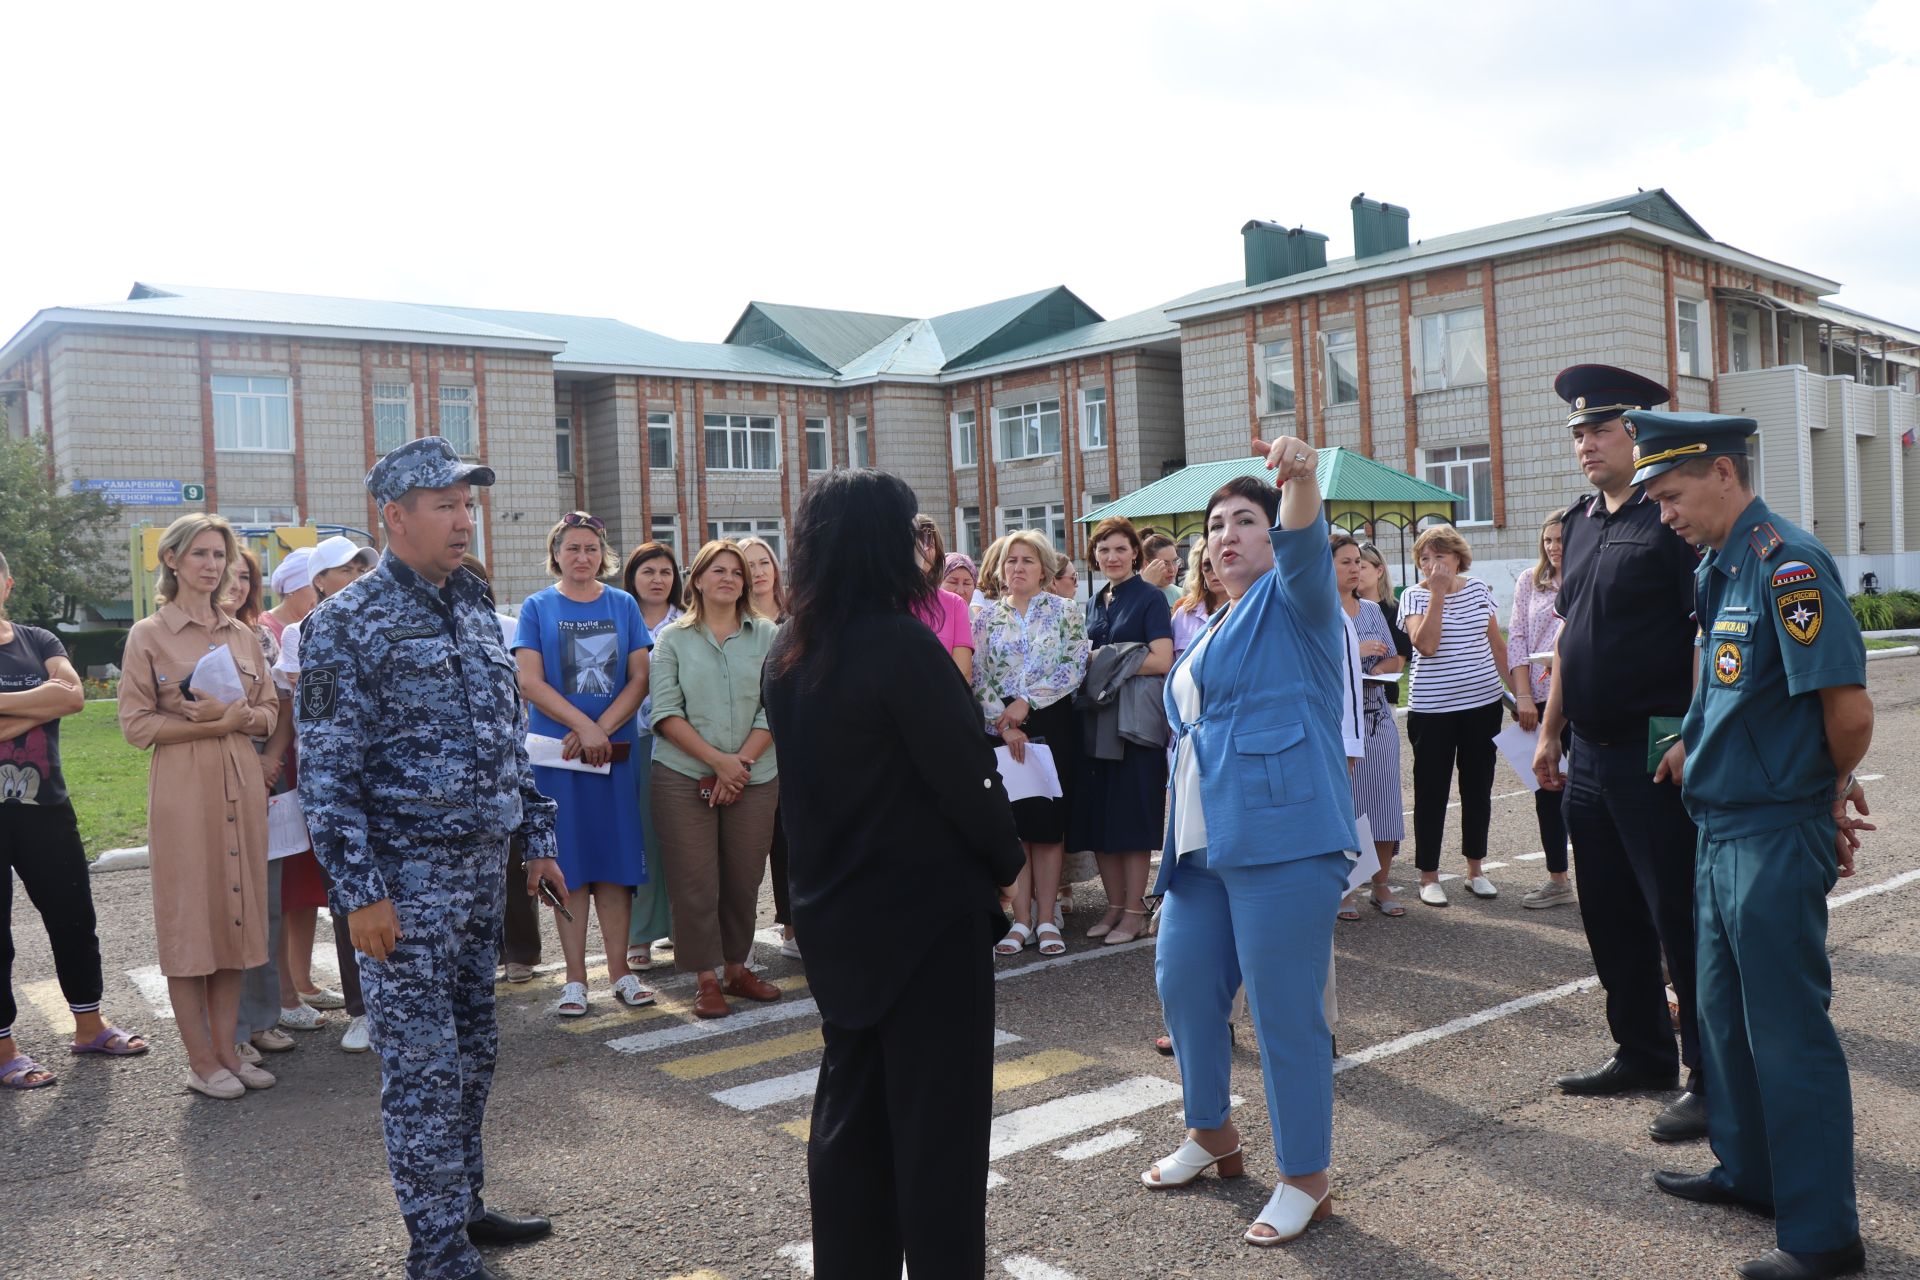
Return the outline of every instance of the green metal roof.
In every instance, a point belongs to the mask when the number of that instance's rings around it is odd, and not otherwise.
[[[1100,322],[1103,318],[1064,286],[1059,286],[934,317],[930,322],[951,366],[1007,351],[1049,336]]]
[[[755,302],[749,304],[724,341],[727,345],[770,348],[813,361],[830,370],[838,370],[915,322],[911,317]]]
[[[553,357],[556,370],[572,367],[657,369],[736,376],[747,375],[827,381],[833,376],[810,361],[771,348],[682,341],[610,318],[531,312],[443,306],[434,309],[446,314],[528,329],[563,340],[566,349]]]
[[[1391,523],[1410,523],[1428,515],[1452,516],[1453,506],[1467,499],[1340,446],[1320,450],[1316,476],[1332,522],[1339,525],[1346,516],[1349,524],[1384,519]],[[1192,465],[1123,497],[1090,510],[1078,523],[1092,524],[1110,516],[1124,516],[1136,521],[1195,515],[1203,511],[1214,492],[1231,479],[1241,476],[1270,477],[1264,457],[1250,456]]]

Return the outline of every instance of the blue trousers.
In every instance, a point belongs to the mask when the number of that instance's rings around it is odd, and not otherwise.
[[[381,1060],[381,1113],[393,1185],[410,1238],[407,1280],[465,1280],[481,1267],[481,1258],[465,1234],[467,1222],[480,1213],[484,1167],[481,1143],[482,1121],[497,1052],[494,981],[504,907],[505,840],[469,848],[410,851],[406,859],[383,860],[383,872],[403,930],[397,947],[384,961],[360,956],[360,971],[372,1040]]]
[[[1777,1244],[1790,1252],[1826,1251],[1844,1247],[1859,1235],[1853,1171],[1853,1115],[1847,1063],[1829,1015],[1831,976],[1826,950],[1827,894],[1837,880],[1834,822],[1825,815],[1757,836],[1715,840],[1709,816],[1702,820],[1697,856],[1698,998],[1710,1141],[1720,1164],[1713,1177],[1743,1197],[1775,1205]]]
[[[1332,1134],[1332,1040],[1323,1004],[1336,913],[1351,863],[1339,852],[1262,865],[1212,869],[1202,848],[1182,856],[1168,879],[1156,958],[1156,979],[1183,1086],[1187,1126],[1206,1130],[1223,1126],[1229,1115],[1232,1036],[1229,1018],[1234,993],[1244,983],[1258,1041],[1278,1166],[1289,1177],[1314,1173],[1330,1166]]]

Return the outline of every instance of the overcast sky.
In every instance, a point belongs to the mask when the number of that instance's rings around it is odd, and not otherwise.
[[[1062,283],[1110,317],[1241,275],[1240,224],[1257,216],[1326,232],[1331,257],[1351,253],[1348,201],[1357,192],[1408,206],[1419,238],[1663,186],[1719,240],[1842,282],[1844,304],[1920,328],[1920,173],[1912,141],[1920,99],[1920,3],[1910,0],[1517,3],[1133,2],[430,5],[391,0],[381,5],[16,5],[8,18],[5,267],[0,273],[0,337],[44,307],[121,299],[136,280],[606,315],[683,339],[719,341],[751,299],[924,316]]]

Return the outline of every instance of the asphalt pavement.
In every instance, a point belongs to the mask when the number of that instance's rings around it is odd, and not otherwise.
[[[1568,1099],[1551,1087],[1561,1071],[1600,1064],[1610,1051],[1577,906],[1526,911],[1519,896],[1544,877],[1531,799],[1504,765],[1497,784],[1490,873],[1503,894],[1485,903],[1453,886],[1453,906],[1430,909],[1404,892],[1408,915],[1340,924],[1333,1218],[1287,1248],[1253,1251],[1239,1238],[1274,1187],[1272,1147],[1250,1028],[1239,1029],[1234,1079],[1249,1176],[1158,1194],[1139,1187],[1138,1172],[1181,1141],[1177,1068],[1150,1047],[1160,1028],[1151,938],[1113,949],[1081,937],[1101,908],[1098,881],[1082,886],[1065,957],[1000,961],[995,1119],[988,1213],[989,1273],[1034,1280],[1140,1277],[1716,1277],[1773,1245],[1771,1224],[1740,1212],[1678,1202],[1653,1188],[1652,1170],[1708,1168],[1706,1144],[1659,1148],[1644,1133],[1662,1098]],[[112,1021],[153,1038],[153,1052],[131,1060],[69,1059],[60,1051],[67,1023],[39,918],[17,892],[13,912],[20,1043],[61,1074],[57,1088],[0,1096],[0,1277],[401,1277],[405,1243],[380,1145],[375,1056],[339,1052],[342,1017],[267,1061],[280,1085],[230,1104],[184,1092],[185,1064],[153,965],[148,873],[136,870],[94,876]],[[515,1279],[796,1280],[812,1273],[804,1138],[820,1039],[803,968],[763,941],[755,960],[786,995],[711,1024],[691,1017],[688,979],[656,968],[657,1010],[619,1010],[596,968],[590,1016],[566,1021],[552,1014],[559,973],[500,989],[501,1057],[486,1125],[490,1204],[553,1215],[551,1239],[491,1256],[498,1273]],[[1920,826],[1920,660],[1892,659],[1869,667],[1879,724],[1863,773],[1879,830],[1830,900],[1836,1019],[1853,1070],[1860,1205],[1872,1276],[1920,1278],[1920,855],[1910,834]],[[915,927],[914,886],[906,883],[895,916],[871,922],[872,963],[888,964],[889,940]],[[1457,822],[1442,870],[1459,873]]]

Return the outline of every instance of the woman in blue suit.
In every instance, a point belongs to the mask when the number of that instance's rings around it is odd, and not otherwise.
[[[1339,702],[1345,683],[1344,634],[1312,449],[1297,438],[1253,442],[1282,481],[1281,492],[1253,477],[1236,478],[1212,496],[1205,515],[1208,556],[1231,601],[1188,648],[1168,679],[1166,704],[1177,744],[1158,893],[1165,895],[1155,974],[1183,1083],[1188,1141],[1141,1176],[1149,1188],[1184,1186],[1212,1165],[1226,1178],[1244,1172],[1239,1136],[1229,1116],[1230,1004],[1244,982],[1257,1033],[1281,1183],[1244,1238],[1258,1247],[1290,1241],[1330,1212],[1328,1173],[1332,1127],[1332,1042],[1323,1004],[1335,920],[1356,841]]]

